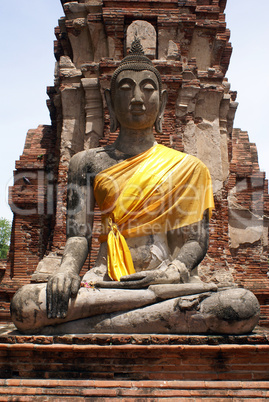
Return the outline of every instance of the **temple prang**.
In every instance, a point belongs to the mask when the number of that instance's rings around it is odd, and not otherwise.
[[[268,236],[269,210],[268,181],[259,168],[256,145],[250,142],[247,133],[232,126],[237,107],[236,93],[231,90],[226,75],[232,51],[230,33],[225,21],[226,0],[160,1],[97,1],[62,2],[64,14],[55,30],[56,39],[54,49],[56,61],[55,84],[47,89],[51,124],[28,131],[23,153],[15,166],[13,186],[9,189],[9,202],[14,214],[10,251],[5,273],[1,283],[0,321],[9,320],[9,303],[16,290],[25,283],[46,281],[60,261],[66,240],[66,200],[67,172],[71,157],[79,151],[109,144],[117,138],[117,132],[110,134],[108,110],[105,105],[104,92],[109,87],[112,74],[129,50],[130,44],[135,36],[139,37],[145,52],[161,74],[163,85],[168,93],[168,102],[166,107],[162,134],[156,134],[157,141],[162,144],[198,157],[208,166],[212,177],[215,200],[215,209],[210,225],[210,241],[207,256],[198,267],[202,280],[237,284],[252,291],[257,297],[261,305],[260,325],[269,327]],[[82,271],[86,272],[96,259],[100,226],[100,215],[97,210],[91,251]]]

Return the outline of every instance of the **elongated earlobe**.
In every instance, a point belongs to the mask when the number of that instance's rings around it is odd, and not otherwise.
[[[165,108],[167,101],[167,91],[165,90],[163,90],[161,94],[161,99],[159,113],[155,122],[155,129],[157,133],[161,134],[162,132],[162,125],[164,113]]]
[[[160,117],[158,117],[155,122],[155,129],[158,134],[162,134],[162,123],[163,119]]]
[[[111,91],[107,89],[106,89],[104,93],[107,105],[109,110],[110,118],[110,130],[112,133],[116,131],[119,125],[118,121],[116,117],[112,103],[111,95]]]

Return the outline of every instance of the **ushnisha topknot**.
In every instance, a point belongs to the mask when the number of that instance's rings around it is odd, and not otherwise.
[[[150,59],[144,54],[143,48],[140,42],[139,38],[135,37],[132,43],[130,51],[128,55],[121,61],[119,66],[114,72],[112,76],[111,83],[111,92],[113,97],[115,90],[115,83],[116,79],[120,72],[125,70],[140,71],[147,70],[151,71],[156,75],[159,85],[159,90],[161,93],[162,87],[162,83],[160,74],[158,70],[154,66]]]

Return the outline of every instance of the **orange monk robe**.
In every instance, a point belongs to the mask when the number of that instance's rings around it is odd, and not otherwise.
[[[103,230],[99,239],[101,243],[107,240],[108,248],[108,272],[110,277],[115,280],[119,280],[121,276],[135,273],[132,259],[125,238],[143,236],[153,234],[162,233],[198,222],[202,220],[204,211],[208,209],[210,216],[214,205],[211,179],[207,167],[197,158],[161,145],[157,144],[145,152],[119,163],[101,172],[96,176],[94,184],[94,194],[102,214],[102,222]]]

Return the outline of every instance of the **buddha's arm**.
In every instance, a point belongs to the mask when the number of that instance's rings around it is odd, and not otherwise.
[[[172,259],[172,263],[179,267],[183,267],[183,272],[185,266],[187,270],[187,275],[202,261],[206,254],[208,247],[209,232],[208,231],[208,211],[205,211],[202,221],[185,227],[168,232],[168,243],[171,253]]]
[[[67,241],[65,247],[61,264],[54,275],[50,277],[47,286],[47,313],[49,318],[65,318],[67,311],[69,298],[76,296],[80,286],[80,280],[79,273],[87,257],[88,253],[93,221],[94,200],[90,174],[87,171],[87,164],[85,161],[85,152],[74,155],[70,162],[68,189],[67,218]]]

